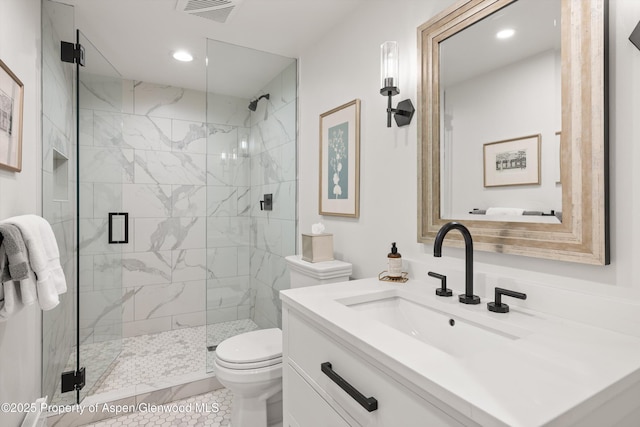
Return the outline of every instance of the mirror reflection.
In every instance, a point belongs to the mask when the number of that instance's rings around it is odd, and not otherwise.
[[[561,80],[561,0],[518,0],[440,42],[440,172],[440,218],[520,222],[559,223],[562,219],[562,186],[560,176],[560,138],[562,125]]]

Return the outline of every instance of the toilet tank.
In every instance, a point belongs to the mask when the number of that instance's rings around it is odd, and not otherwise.
[[[302,260],[300,255],[293,255],[285,257],[290,274],[291,288],[295,288],[326,284],[344,281],[348,281],[352,271],[352,264],[337,260],[312,263]]]

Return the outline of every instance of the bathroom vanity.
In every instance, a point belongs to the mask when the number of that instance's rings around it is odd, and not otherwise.
[[[614,426],[637,425],[640,409],[640,339],[615,332],[578,323],[517,306],[517,302],[509,301],[511,312],[503,314],[489,312],[485,304],[491,300],[484,297],[480,305],[459,304],[457,294],[450,298],[436,296],[433,287],[423,281],[411,280],[404,284],[389,284],[372,278],[320,286],[283,291],[283,391],[285,427],[368,426]]]

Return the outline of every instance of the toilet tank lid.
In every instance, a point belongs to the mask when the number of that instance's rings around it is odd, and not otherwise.
[[[348,276],[352,274],[352,264],[344,261],[336,260],[326,261],[313,263],[302,260],[300,255],[293,255],[285,257],[286,261],[290,270],[297,271],[307,276],[319,279],[329,279],[337,277]]]
[[[282,356],[282,331],[277,328],[271,328],[244,333],[228,338],[218,345],[216,349],[216,357],[217,357],[227,362],[240,364],[243,363],[251,363],[274,359]]]

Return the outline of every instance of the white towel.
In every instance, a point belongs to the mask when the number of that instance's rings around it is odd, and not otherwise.
[[[490,207],[486,211],[486,215],[522,215],[525,209],[515,208]]]
[[[19,311],[23,307],[19,295],[19,291],[14,281],[8,281],[1,284],[0,289],[0,323],[5,321]]]
[[[36,276],[36,282],[38,302],[42,310],[50,310],[59,304],[59,294],[66,292],[67,288],[64,273],[60,264],[57,242],[50,224],[43,218],[36,215],[23,215],[5,219],[4,222],[16,225],[21,231],[29,256],[29,263]]]

